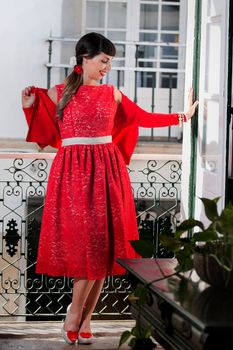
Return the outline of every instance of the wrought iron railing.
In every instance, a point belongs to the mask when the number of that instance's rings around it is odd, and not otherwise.
[[[1,163],[0,176],[0,279],[0,316],[26,317],[32,319],[55,317],[60,318],[64,316],[66,307],[71,299],[72,279],[62,277],[54,278],[35,274],[35,268],[37,251],[41,217],[48,176],[52,159],[55,154],[42,154],[4,155],[0,155]],[[128,169],[131,180],[137,211],[140,237],[152,240],[156,245],[156,257],[168,256],[168,252],[163,250],[159,242],[159,236],[165,226],[170,227],[176,221],[179,211],[181,176],[181,161],[178,156],[176,160],[165,159],[165,157],[155,160],[144,156],[145,159],[137,160],[133,159]],[[127,298],[130,291],[130,286],[125,278],[116,276],[107,278],[95,311],[95,317],[108,318],[128,318],[130,314]]]

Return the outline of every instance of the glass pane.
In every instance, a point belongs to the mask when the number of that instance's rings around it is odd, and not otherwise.
[[[177,88],[177,73],[161,73],[160,76],[160,88]]]
[[[150,88],[154,86],[155,88],[156,86],[156,73],[152,72],[138,72],[137,75],[137,86],[140,87],[150,87]]]
[[[127,4],[125,3],[114,2],[110,2],[109,4],[108,19],[108,27],[111,28],[121,28],[125,29],[126,27],[126,18]]]
[[[124,71],[123,71],[119,69],[118,71],[114,70],[111,70],[107,76],[106,79],[106,83],[112,85],[117,86],[115,87],[119,88],[124,86],[124,79],[125,81],[124,75]]]
[[[153,46],[140,45],[138,48],[138,58],[146,58],[146,59],[150,58],[154,59],[152,58],[157,58],[157,47]]]
[[[116,56],[119,57],[125,57],[125,45],[118,44],[114,45],[116,46]]]
[[[149,68],[147,67],[152,68],[157,68],[157,62],[146,62],[140,61],[138,64],[138,66],[144,68]]]
[[[102,28],[104,27],[105,9],[105,2],[95,1],[89,1],[87,2],[86,17],[86,27],[97,28]]]
[[[219,84],[220,78],[221,57],[222,53],[221,48],[222,45],[221,40],[221,23],[213,23],[207,24],[206,43],[206,64],[205,87],[205,91],[214,94],[219,94],[219,89],[220,85]]]
[[[179,29],[179,6],[167,5],[163,5],[162,8],[161,29],[164,30],[171,30],[178,31]]]
[[[219,130],[217,126],[219,125],[219,101],[211,101],[205,100],[204,103],[205,108],[204,109],[203,131],[202,152],[202,166],[207,170],[211,172],[219,172],[219,166],[221,161],[219,157],[221,153],[219,149]],[[212,127],[215,125],[217,127]],[[211,118],[211,123],[210,121]]]
[[[158,38],[157,34],[151,33],[140,33],[139,36],[139,41],[155,42],[157,42],[157,38]]]
[[[171,43],[177,43],[178,45],[179,41],[179,34],[161,34],[161,40],[162,42]]]
[[[100,30],[96,30],[94,31],[100,34],[105,35],[105,32]],[[87,33],[93,32],[93,30],[92,29],[88,30],[88,29],[84,32]]]
[[[222,14],[222,8],[223,6],[222,1],[217,0],[213,1],[214,0],[208,0],[208,4],[206,8],[207,8],[207,16],[212,16],[210,17],[218,16],[221,12]]]
[[[160,65],[161,68],[172,69],[177,69],[178,67],[178,63],[168,62],[161,62]]]
[[[119,59],[118,61],[117,56],[112,62],[112,67],[124,67],[125,65],[125,60],[123,59]]]
[[[178,59],[178,47],[171,47],[167,46],[169,47],[161,47],[161,59]]]
[[[141,4],[140,13],[140,29],[157,29],[158,27],[158,5],[146,4]]]
[[[108,39],[117,41],[125,41],[126,37],[126,32],[122,31],[124,32],[112,31],[108,31],[107,34]]]

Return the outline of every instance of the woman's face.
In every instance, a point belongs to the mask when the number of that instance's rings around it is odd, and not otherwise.
[[[88,79],[99,80],[103,78],[111,69],[112,65],[112,61],[113,57],[101,52],[101,53],[94,57],[90,59],[90,58],[83,57],[83,65],[82,63],[84,79]]]

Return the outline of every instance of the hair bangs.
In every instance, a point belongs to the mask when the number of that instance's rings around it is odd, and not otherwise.
[[[116,48],[115,46],[110,40],[106,39],[104,41],[103,39],[102,45],[101,52],[103,52],[108,55],[111,56],[115,56],[116,54]]]

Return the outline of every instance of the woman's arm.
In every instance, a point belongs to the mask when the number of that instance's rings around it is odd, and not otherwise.
[[[114,86],[114,98],[118,105],[122,102],[122,95],[120,91],[116,88]]]
[[[193,89],[190,89],[188,101],[188,111],[184,113],[172,113],[168,114],[162,113],[154,113],[148,112],[141,108],[127,97],[126,95],[122,94],[119,90],[115,89],[114,93],[115,99],[118,104],[118,115],[124,116],[125,122],[132,120],[137,120],[139,126],[144,127],[162,127],[166,126],[182,124],[182,122],[190,119],[194,114],[196,108],[198,104],[198,101],[192,102],[193,98]]]
[[[55,86],[53,87],[49,89],[48,88],[47,94],[52,101],[56,104],[57,104],[57,90]]]

